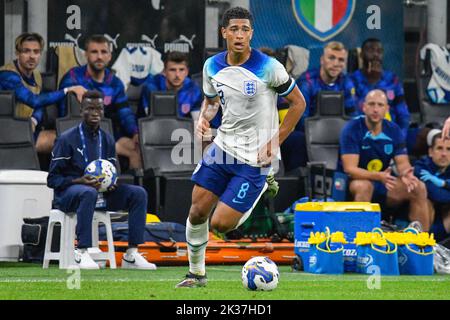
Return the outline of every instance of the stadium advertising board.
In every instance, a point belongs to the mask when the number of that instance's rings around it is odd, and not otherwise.
[[[369,37],[379,38],[383,43],[385,51],[384,65],[386,69],[391,70],[402,77],[403,72],[403,51],[404,41],[403,18],[403,5],[401,1],[380,0],[376,1],[364,0],[298,0],[270,1],[250,0],[250,6],[255,18],[255,33],[253,39],[253,47],[260,47],[267,46],[275,49],[290,45],[294,45],[310,49],[310,67],[318,67],[324,43],[334,40],[343,42],[349,48],[360,47],[362,42]]]
[[[191,72],[195,73],[201,70],[204,44],[205,40],[204,29],[204,19],[205,5],[204,1],[190,0],[173,0],[169,1],[159,0],[117,0],[113,1],[103,0],[48,0],[48,39],[50,47],[61,46],[78,46],[83,47],[86,37],[93,34],[103,34],[111,40],[113,51],[113,62],[120,52],[126,45],[136,45],[152,47],[163,54],[170,51],[180,51],[189,53],[191,60]]]

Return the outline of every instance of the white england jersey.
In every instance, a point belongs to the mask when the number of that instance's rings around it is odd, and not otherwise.
[[[136,85],[143,83],[149,74],[154,75],[163,71],[164,65],[159,52],[151,47],[124,47],[112,68],[116,71],[116,76],[122,81],[126,90],[130,84],[130,83],[134,81]]]
[[[204,64],[203,75],[203,90],[206,97],[211,98],[219,96],[223,112],[222,123],[218,130],[218,134],[214,141],[220,148],[240,161],[253,166],[259,166],[257,162],[258,150],[268,142],[278,131],[278,114],[276,105],[278,95],[286,96],[295,88],[295,82],[288,74],[283,65],[275,59],[264,54],[257,50],[252,49],[250,57],[244,64],[237,66],[230,66],[226,60],[227,55],[226,51],[209,58]]]

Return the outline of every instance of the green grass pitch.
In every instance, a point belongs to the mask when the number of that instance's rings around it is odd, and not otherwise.
[[[187,267],[160,267],[155,271],[147,271],[111,269],[89,271],[81,270],[79,276],[73,271],[59,270],[55,264],[45,271],[38,264],[12,263],[2,262],[0,266],[0,300],[28,299],[39,300],[43,299],[62,300],[112,300],[116,299],[173,300],[284,300],[338,299],[365,300],[381,299],[396,300],[419,299],[450,299],[450,275],[381,277],[379,289],[368,289],[369,276],[352,274],[346,274],[341,276],[315,275],[299,272],[292,272],[290,266],[280,266],[280,281],[276,290],[269,292],[255,292],[244,289],[241,282],[241,266],[207,266],[208,284],[207,288],[185,289],[175,289],[175,285],[181,280],[187,271]]]
[[[369,276],[352,274],[347,274],[340,276],[314,275],[301,272],[292,272],[290,266],[280,266],[280,281],[276,290],[269,292],[255,292],[244,289],[241,282],[241,266],[207,266],[208,284],[207,288],[185,289],[175,289],[175,285],[182,279],[188,267],[160,267],[155,271],[121,270],[81,270],[79,276],[74,271],[60,270],[53,264],[46,271],[38,264],[12,263],[2,262],[0,266],[0,299],[38,300],[42,299],[63,300],[112,300],[116,299],[149,300],[302,300],[335,300],[342,299],[356,300],[361,299],[368,300],[387,299],[397,300],[420,299],[450,299],[450,276],[439,275],[419,277],[410,276],[390,277],[381,277],[379,289],[368,289]]]

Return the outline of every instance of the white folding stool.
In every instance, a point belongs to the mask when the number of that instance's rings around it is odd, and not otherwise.
[[[67,269],[75,265],[74,250],[75,233],[77,221],[77,217],[76,213],[65,213],[58,209],[52,209],[50,212],[45,249],[44,255],[43,266],[44,269],[48,268],[50,260],[59,260],[59,269]],[[109,211],[95,211],[94,213],[92,225],[92,247],[98,247],[99,238],[98,231],[98,227],[100,222],[105,225],[108,247],[108,251],[102,252],[98,249],[96,253],[89,253],[93,260],[109,260],[111,270],[116,268],[115,251],[113,241],[110,213]],[[54,227],[56,223],[60,223],[61,227],[60,246],[59,252],[52,252],[51,247]]]

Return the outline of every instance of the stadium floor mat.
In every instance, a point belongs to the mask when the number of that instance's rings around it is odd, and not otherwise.
[[[286,241],[275,243],[270,242],[270,239],[258,239],[256,242],[249,239],[243,239],[241,240],[210,240],[206,249],[206,264],[212,265],[215,264],[243,264],[252,257],[262,255],[268,257],[278,264],[283,265],[291,265],[295,257],[294,248],[294,243]],[[153,242],[146,242],[139,246],[139,251],[151,262],[161,266],[184,265],[188,265],[187,246],[186,242],[179,242],[175,243],[169,242],[163,242],[159,243]],[[116,261],[118,266],[120,266],[122,257],[128,246],[127,242],[114,242]],[[107,245],[106,241],[100,241],[100,250],[107,251]]]

